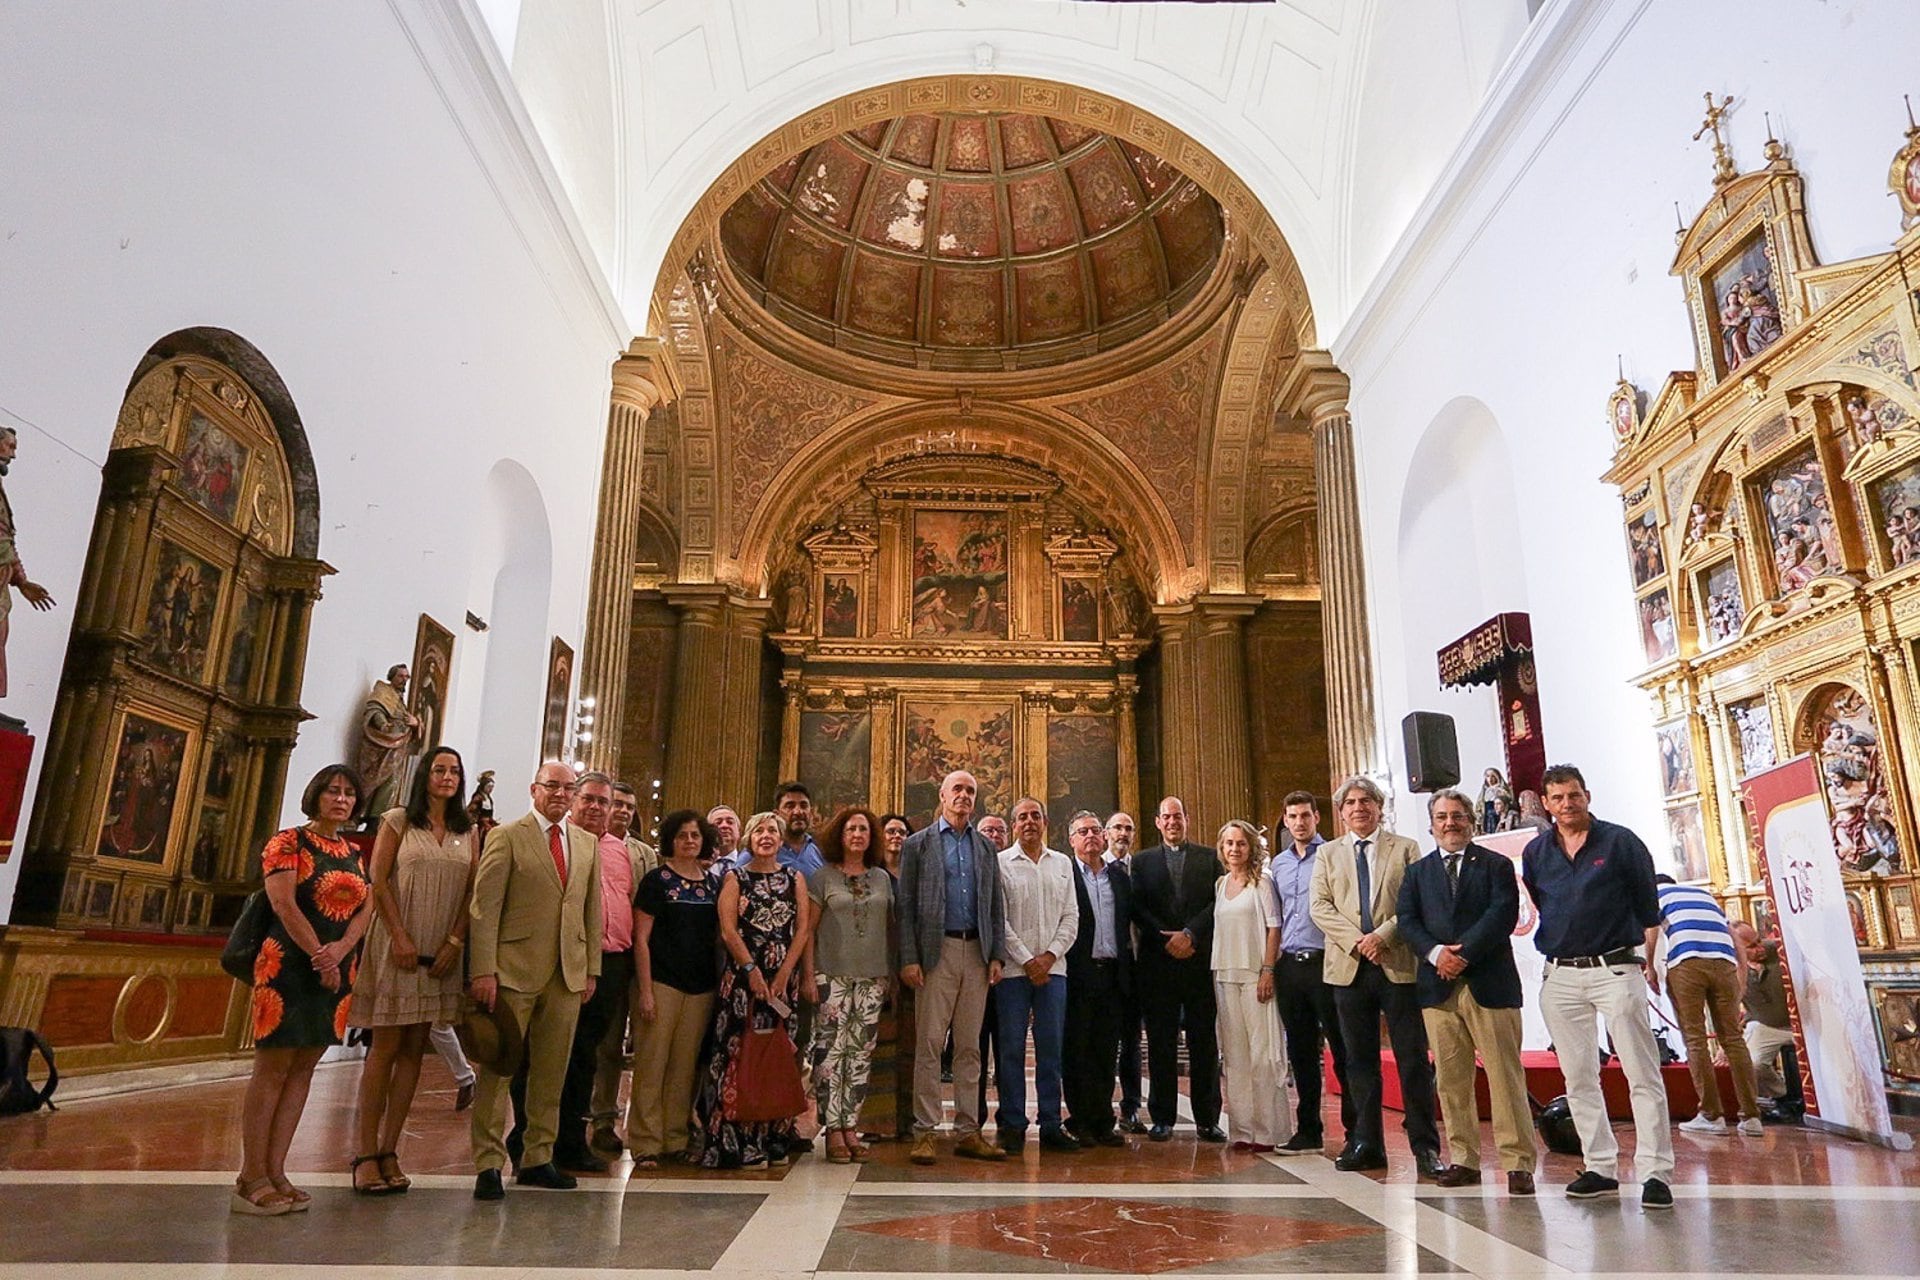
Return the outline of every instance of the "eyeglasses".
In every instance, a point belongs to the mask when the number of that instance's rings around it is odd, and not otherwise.
[[[533,784],[537,787],[552,793],[571,793],[577,789],[577,784],[571,782],[541,781]]]

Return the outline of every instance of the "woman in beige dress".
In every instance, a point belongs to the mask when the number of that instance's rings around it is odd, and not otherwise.
[[[372,878],[376,917],[369,934],[348,1025],[371,1029],[372,1042],[359,1087],[357,1149],[351,1165],[354,1190],[364,1194],[392,1194],[410,1186],[395,1153],[409,1112],[432,1025],[456,1021],[460,1013],[463,951],[469,924],[468,905],[474,859],[471,819],[465,806],[463,761],[451,747],[433,749],[415,773],[407,806],[383,814],[373,849]]]

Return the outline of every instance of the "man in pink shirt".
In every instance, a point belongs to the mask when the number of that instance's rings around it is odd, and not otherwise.
[[[581,1008],[560,1103],[559,1134],[553,1153],[554,1163],[566,1171],[606,1173],[608,1163],[589,1148],[587,1129],[599,1046],[614,1018],[625,1013],[628,989],[633,976],[633,901],[637,887],[624,839],[608,832],[614,797],[612,780],[605,773],[589,772],[581,776],[568,820],[598,839],[602,900],[601,977],[591,997]]]

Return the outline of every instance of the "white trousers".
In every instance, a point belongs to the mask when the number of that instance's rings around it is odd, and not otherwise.
[[[1293,1118],[1284,1095],[1285,1043],[1275,1003],[1258,1001],[1256,983],[1216,981],[1217,1027],[1227,1095],[1227,1127],[1229,1140],[1275,1147],[1293,1137]]]
[[[453,1027],[448,1024],[435,1024],[430,1031],[430,1043],[446,1064],[456,1084],[464,1086],[476,1083],[476,1073],[466,1058]]]
[[[1603,1017],[1630,1087],[1635,1133],[1635,1167],[1638,1178],[1671,1181],[1674,1160],[1669,1112],[1658,1051],[1648,1016],[1648,989],[1638,964],[1589,968],[1562,967],[1547,961],[1540,1006],[1566,1082],[1570,1109],[1582,1141],[1585,1168],[1602,1176],[1617,1177],[1619,1146],[1608,1118],[1600,1083],[1599,1042],[1595,1016]]]
[[[1794,1036],[1790,1029],[1775,1028],[1755,1021],[1748,1021],[1744,1027],[1744,1037],[1756,1074],[1758,1092],[1766,1098],[1779,1099],[1789,1091],[1787,1082],[1780,1068],[1779,1056],[1782,1050],[1794,1047]]]

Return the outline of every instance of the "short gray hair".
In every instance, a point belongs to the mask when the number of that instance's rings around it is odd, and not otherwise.
[[[613,779],[603,771],[593,770],[581,774],[576,783],[576,788],[583,788],[589,785],[605,785],[611,790],[617,789]]]
[[[1377,804],[1384,807],[1386,799],[1384,792],[1373,780],[1363,775],[1353,775],[1346,780],[1335,793],[1333,800],[1336,810],[1343,806],[1349,793],[1357,789]]]
[[[1436,790],[1429,797],[1427,808],[1430,823],[1436,806],[1442,799],[1455,801],[1462,805],[1471,820],[1476,814],[1476,804],[1463,792],[1457,788],[1450,787]]]

